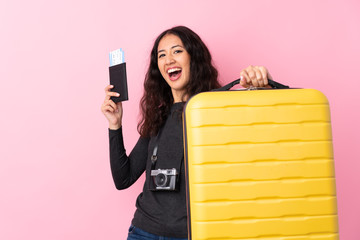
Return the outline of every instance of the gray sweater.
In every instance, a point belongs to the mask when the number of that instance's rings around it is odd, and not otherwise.
[[[146,169],[146,179],[144,184],[143,191],[138,197],[136,203],[136,211],[131,224],[150,233],[162,236],[178,238],[187,238],[187,221],[186,198],[185,172],[183,157],[183,136],[181,116],[181,111],[184,105],[183,103],[175,103],[172,107],[169,115],[165,123],[161,134],[158,140],[158,150],[157,154],[158,158],[155,169],[164,169],[175,168],[180,171],[180,187],[179,191],[150,191],[149,186],[151,167],[151,158],[157,137],[146,138],[140,137],[137,143],[128,157],[123,142],[122,129],[116,130],[109,130],[110,150],[110,161],[112,174],[116,188],[120,190],[127,188],[133,184],[142,174]]]

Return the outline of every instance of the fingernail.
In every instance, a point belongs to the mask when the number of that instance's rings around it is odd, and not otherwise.
[[[120,96],[119,92],[118,94],[117,92],[117,96]]]

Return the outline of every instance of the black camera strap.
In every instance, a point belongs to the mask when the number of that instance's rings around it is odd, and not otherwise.
[[[156,137],[155,142],[155,146],[153,150],[153,153],[151,157],[151,170],[154,170],[155,168],[156,163],[157,159],[158,144],[163,128],[164,127],[161,127]]]
[[[159,141],[164,127],[165,126],[161,127],[156,137],[155,141],[155,145],[153,151],[153,153],[151,157],[151,170],[154,170],[158,157],[157,155],[159,146]],[[182,151],[182,153],[181,160],[177,169],[179,170],[179,174],[181,172],[182,168],[182,164],[184,156],[184,151]]]

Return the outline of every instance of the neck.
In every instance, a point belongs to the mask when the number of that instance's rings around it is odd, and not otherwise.
[[[180,91],[172,90],[173,100],[174,98],[174,103],[187,101],[189,97],[187,95],[186,96],[184,91]]]

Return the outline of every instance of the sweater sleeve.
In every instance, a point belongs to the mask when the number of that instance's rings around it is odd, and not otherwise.
[[[131,152],[129,156],[126,155],[126,151],[124,145],[123,139],[122,128],[117,130],[113,130],[109,129],[109,136],[110,158],[110,163],[112,175],[115,185],[118,190],[125,189],[131,186],[142,174],[146,168],[147,155],[148,151],[149,138],[140,137],[137,143],[134,148]]]

